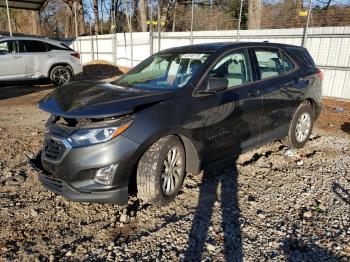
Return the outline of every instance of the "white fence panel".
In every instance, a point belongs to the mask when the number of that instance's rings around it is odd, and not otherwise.
[[[318,67],[324,72],[323,95],[337,98],[350,99],[350,27],[323,27],[319,28],[309,28],[306,42],[306,46]],[[70,45],[80,51],[83,63],[87,63],[93,60],[105,60],[121,66],[132,67],[151,55],[151,40],[150,33],[135,32],[137,33],[118,33],[114,35],[90,36],[79,38]],[[252,30],[240,30],[240,41],[255,42],[267,41],[271,42],[296,45],[300,46],[302,42],[303,28],[295,28],[291,29],[274,29]],[[162,32],[161,35],[160,47],[158,47],[158,33],[154,31],[152,39],[153,53],[157,52],[164,49],[191,44],[191,32]],[[225,30],[223,31],[203,31],[193,32],[193,44],[219,42],[233,42],[237,41],[237,30]]]

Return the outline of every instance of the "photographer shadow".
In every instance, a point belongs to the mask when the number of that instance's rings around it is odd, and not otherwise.
[[[198,204],[189,235],[188,248],[185,257],[185,261],[201,261],[206,251],[210,254],[210,246],[218,247],[223,246],[224,259],[227,261],[243,261],[242,242],[240,227],[240,212],[238,204],[238,196],[237,183],[238,173],[235,165],[230,162],[226,162],[214,166],[204,171],[203,179],[201,184]],[[221,216],[222,216],[220,228],[215,228],[211,222],[215,208],[221,207]],[[222,175],[215,176],[213,173],[217,173],[222,170]],[[216,233],[222,229],[222,233]],[[212,236],[208,235],[211,230]]]

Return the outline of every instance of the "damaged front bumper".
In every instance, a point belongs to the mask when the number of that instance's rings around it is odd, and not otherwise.
[[[41,165],[44,173],[39,175],[39,179],[44,186],[51,191],[63,196],[70,200],[84,202],[115,203],[121,205],[126,204],[128,199],[128,187],[131,173],[136,162],[133,158],[136,151],[139,147],[139,144],[121,135],[107,142],[80,147],[72,147],[65,137],[60,137],[49,133],[45,138],[45,144],[41,154]],[[112,182],[107,185],[96,182],[96,175],[98,171],[109,166],[113,166]]]
[[[127,204],[128,198],[128,189],[127,187],[119,189],[97,192],[89,191],[81,192],[73,188],[67,183],[61,180],[53,178],[52,176],[40,174],[39,176],[39,180],[45,188],[57,194],[61,195],[69,200],[81,202],[107,203],[114,203],[119,205],[123,205]]]

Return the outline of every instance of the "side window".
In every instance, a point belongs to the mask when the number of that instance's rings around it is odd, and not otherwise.
[[[24,45],[25,52],[47,52],[47,47],[45,43],[39,41],[35,41],[25,40],[27,41],[23,41]]]
[[[261,79],[264,79],[280,75],[285,73],[286,72],[291,71],[294,69],[294,65],[288,57],[278,49],[256,49],[255,52],[256,57],[258,62]]]
[[[61,47],[59,46],[54,45],[47,43],[46,43],[48,51],[57,50],[70,50],[62,44],[61,43]]]
[[[0,43],[0,54],[14,53],[18,53],[18,42],[16,41],[8,41]]]
[[[244,50],[239,50],[231,53],[220,60],[209,73],[209,77],[215,77],[226,78],[228,81],[228,88],[230,89],[248,82],[252,82],[252,75],[249,57],[247,50],[243,49]]]

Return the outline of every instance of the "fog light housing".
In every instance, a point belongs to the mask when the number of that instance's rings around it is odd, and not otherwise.
[[[94,177],[94,181],[97,183],[104,185],[111,185],[113,181],[114,175],[118,166],[118,164],[115,164],[111,165],[98,169]]]

